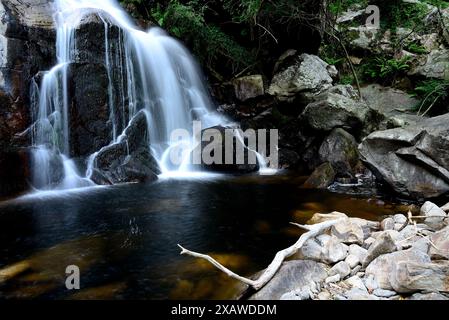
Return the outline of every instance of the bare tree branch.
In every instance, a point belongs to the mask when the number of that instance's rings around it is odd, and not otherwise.
[[[304,244],[307,240],[316,236],[333,226],[343,221],[348,218],[340,218],[334,220],[326,221],[318,224],[307,226],[297,224],[293,224],[308,231],[302,235],[295,244],[285,249],[278,252],[275,256],[273,260],[258,279],[254,280],[240,276],[232,271],[225,267],[213,258],[211,256],[191,251],[186,249],[180,245],[178,245],[181,249],[181,255],[190,255],[190,256],[203,259],[209,262],[214,266],[229,276],[252,287],[257,291],[266,285],[275,275],[280,268],[285,259],[295,254]]]

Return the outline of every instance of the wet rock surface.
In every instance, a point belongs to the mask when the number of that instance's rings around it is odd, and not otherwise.
[[[147,182],[156,180],[157,176],[160,172],[157,162],[152,155],[149,148],[147,126],[147,118],[144,111],[140,111],[133,119],[117,143],[114,143],[101,149],[95,156],[93,160],[93,169],[90,177],[95,183],[104,185],[111,184],[134,182]]]

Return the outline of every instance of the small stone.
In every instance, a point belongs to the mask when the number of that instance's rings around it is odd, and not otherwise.
[[[363,268],[361,267],[363,266],[359,265],[355,267],[351,272],[350,276],[361,276],[359,277],[363,276],[359,271]]]
[[[398,231],[402,229],[404,225],[403,224],[395,223],[394,230]]]
[[[381,223],[381,230],[385,231],[388,230],[394,230],[395,226],[395,222],[393,218],[385,218]]]
[[[404,225],[407,221],[408,220],[406,216],[402,214],[397,214],[393,216],[393,218],[394,222],[399,224]]]
[[[345,278],[351,273],[351,269],[349,265],[349,264],[344,261],[341,261],[331,268],[329,272],[329,276],[333,276],[337,274],[340,275],[340,279],[344,279]]]
[[[331,294],[327,291],[323,291],[319,293],[317,297],[319,301],[320,300],[327,301],[329,300],[332,300],[332,298]]]
[[[444,228],[445,224],[444,225],[444,220],[446,217],[446,213],[436,205],[433,203],[428,201],[424,203],[424,204],[421,208],[421,215],[429,217],[425,219],[424,223],[428,225],[430,227],[435,230],[439,230],[443,228]]]
[[[326,284],[335,283],[339,282],[341,279],[340,274],[336,274],[336,275],[331,276],[327,278],[326,278],[325,282]]]
[[[313,239],[308,239],[301,248],[300,253],[301,257],[305,259],[317,261],[320,261],[323,253],[324,248],[315,239],[311,238]]]
[[[395,241],[392,237],[389,231],[385,231],[370,247],[368,250],[366,258],[363,260],[362,267],[366,268],[370,263],[372,261],[381,255],[393,252],[397,250],[397,245],[396,247]]]
[[[357,257],[360,262],[364,260],[366,257],[368,251],[365,249],[359,246],[359,245],[354,244],[349,247],[349,254]]]
[[[351,286],[351,288],[357,288],[364,291],[368,292],[366,287],[361,278],[357,276],[353,276],[346,280],[345,279],[345,283]]]
[[[352,222],[348,219],[331,227],[331,234],[336,237],[342,242],[346,244],[363,244],[364,238],[364,233],[362,228],[358,225]]]
[[[327,263],[332,264],[345,260],[348,254],[349,248],[348,246],[340,242],[336,237],[332,237],[332,239],[328,241],[324,247],[322,258],[322,260],[326,262]]]
[[[378,288],[373,291],[373,294],[379,297],[386,298],[390,298],[397,295],[397,293],[393,291],[389,290],[386,290]]]
[[[345,260],[345,261],[349,266],[352,269],[359,265],[360,261],[358,257],[354,255],[350,254],[349,254]]]
[[[362,229],[364,233],[364,239],[366,239],[370,236],[373,231],[375,231],[379,230],[380,226],[380,224],[379,222],[375,222],[359,218],[350,218],[350,221],[360,226]]]
[[[364,279],[363,280],[365,287],[369,290],[367,291],[372,293],[375,290],[379,288],[379,285],[375,279],[373,275],[370,275]]]
[[[375,238],[371,237],[368,238],[364,241],[363,248],[367,250],[376,240]]]

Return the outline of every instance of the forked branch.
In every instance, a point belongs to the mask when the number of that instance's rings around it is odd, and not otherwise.
[[[309,226],[293,224],[308,231],[302,235],[295,244],[285,249],[278,252],[275,256],[273,260],[258,279],[254,280],[240,276],[227,268],[210,256],[188,250],[180,245],[178,245],[181,249],[181,255],[190,255],[190,256],[203,259],[207,261],[230,277],[235,279],[250,286],[255,290],[259,290],[267,284],[275,275],[280,268],[284,260],[298,252],[298,251],[308,239],[315,237],[331,227],[343,221],[348,218],[341,218],[332,220]]]

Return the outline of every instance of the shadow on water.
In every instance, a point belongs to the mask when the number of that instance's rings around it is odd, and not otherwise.
[[[288,225],[290,221],[305,223],[315,212],[342,211],[350,215],[371,219],[380,219],[383,215],[408,211],[407,205],[389,203],[377,198],[361,198],[322,191],[300,189],[303,178],[285,175],[274,177],[255,176],[219,178],[212,180],[176,180],[166,179],[149,185],[126,185],[107,188],[94,188],[89,191],[27,196],[17,200],[0,203],[0,298],[79,299],[217,299],[232,298],[236,293],[236,283],[203,261],[179,255],[178,243],[192,250],[210,254],[233,270],[245,275],[253,274],[266,266],[277,251],[292,244],[300,236],[300,231]],[[81,290],[74,292],[65,290],[65,268],[69,265],[78,265],[81,271]]]

